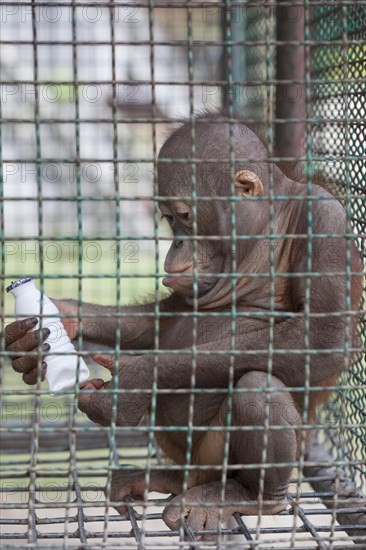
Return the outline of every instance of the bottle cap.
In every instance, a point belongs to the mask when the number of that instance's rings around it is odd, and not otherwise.
[[[26,277],[28,278],[23,278],[13,282],[6,288],[6,292],[10,292],[15,288],[24,284],[32,280],[34,280],[34,277]]]

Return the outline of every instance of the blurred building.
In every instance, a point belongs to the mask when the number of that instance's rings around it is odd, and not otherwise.
[[[78,235],[78,211],[84,238],[96,236],[114,236],[116,223],[116,188],[121,196],[120,209],[122,235],[145,235],[153,232],[152,202],[147,200],[123,201],[124,197],[146,197],[152,194],[154,142],[151,119],[161,120],[156,126],[156,150],[160,146],[170,127],[165,119],[188,116],[190,108],[190,92],[194,109],[221,104],[221,95],[215,86],[188,86],[190,74],[195,81],[216,81],[219,77],[222,45],[194,46],[190,73],[187,40],[189,29],[186,9],[154,9],[154,23],[150,25],[148,9],[131,6],[114,8],[112,19],[110,9],[97,6],[78,7],[72,10],[71,6],[38,6],[32,19],[31,6],[20,6],[15,3],[3,9],[2,47],[0,61],[2,77],[2,114],[3,120],[2,154],[4,159],[5,233],[7,238],[36,237],[41,231],[44,236]],[[221,17],[193,9],[194,39],[215,41],[221,38]],[[151,48],[151,39],[157,44]]]

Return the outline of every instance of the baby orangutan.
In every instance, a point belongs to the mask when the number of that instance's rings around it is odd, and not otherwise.
[[[151,391],[118,394],[116,422],[119,426],[136,426],[150,409],[155,370],[158,391],[155,411],[156,439],[167,457],[177,465],[189,464],[188,489],[181,507],[183,473],[169,468],[151,471],[149,490],[176,494],[163,513],[164,522],[172,529],[179,528],[182,513],[193,530],[215,529],[233,513],[256,514],[261,506],[263,514],[274,514],[284,509],[290,476],[299,454],[303,413],[307,398],[302,388],[308,384],[308,420],[313,422],[316,406],[327,398],[329,392],[312,390],[318,386],[333,386],[346,365],[345,340],[351,349],[359,347],[356,330],[362,284],[360,259],[353,241],[347,241],[344,235],[349,232],[345,212],[339,202],[317,185],[312,187],[312,200],[307,199],[308,187],[287,178],[278,167],[270,165],[266,149],[256,135],[238,119],[232,125],[232,150],[229,135],[230,124],[222,115],[206,113],[195,118],[195,149],[193,158],[190,123],[185,123],[168,138],[160,152],[158,162],[158,184],[161,214],[170,225],[174,239],[165,261],[166,276],[162,283],[173,292],[159,303],[159,353],[154,367],[154,355],[145,352],[155,348],[155,303],[120,308],[121,317],[115,318],[116,308],[84,304],[83,338],[87,341],[115,346],[116,326],[120,322],[121,352],[119,365],[115,365],[115,356],[99,356],[95,359],[112,371],[118,367],[119,389],[139,389]],[[32,350],[38,344],[26,321],[9,324],[7,332],[7,349],[14,354],[13,366],[29,384],[36,382],[37,357],[17,356],[17,351]],[[92,379],[83,389],[96,389],[91,395],[80,393],[78,406],[96,423],[107,426],[112,422],[113,379],[107,382]],[[145,472],[119,470],[112,475],[112,499],[118,511],[126,512],[125,496],[144,499]],[[55,302],[63,313],[77,314],[77,302],[65,300]],[[195,388],[218,391],[196,393],[190,410],[190,392],[193,371]],[[348,298],[346,270],[348,250],[351,259]],[[224,486],[222,465],[225,455],[228,463]],[[66,328],[71,335],[78,323],[76,318]],[[192,172],[195,176],[195,205],[192,198]],[[280,196],[281,200],[268,200],[271,190],[274,197]],[[87,314],[100,315],[100,319],[88,319]],[[228,200],[235,188],[235,202]],[[123,354],[127,350],[139,350],[134,354]],[[233,173],[229,159],[234,156]]]

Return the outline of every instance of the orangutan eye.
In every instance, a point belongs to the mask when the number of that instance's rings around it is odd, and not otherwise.
[[[187,212],[179,214],[184,220],[188,221],[189,217],[189,212]]]

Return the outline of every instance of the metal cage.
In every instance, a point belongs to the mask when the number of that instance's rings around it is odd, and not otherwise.
[[[2,73],[1,152],[1,329],[15,319],[12,300],[4,292],[9,280],[31,275],[39,278],[41,291],[53,297],[73,296],[80,303],[119,304],[146,293],[159,294],[163,255],[169,238],[166,228],[159,226],[156,205],[159,198],[152,184],[158,149],[171,126],[205,108],[225,107],[231,117],[237,112],[257,129],[267,145],[272,160],[310,187],[314,183],[326,186],[343,204],[362,258],[366,257],[365,119],[366,115],[366,0],[350,0],[134,1],[37,0],[16,2],[2,0],[0,7],[2,26],[0,65]],[[219,548],[352,550],[366,548],[366,517],[365,494],[366,460],[365,366],[366,321],[363,315],[360,324],[362,347],[355,364],[342,376],[314,426],[317,436],[308,456],[302,453],[290,484],[288,510],[274,517],[245,517],[236,513],[217,535],[216,542],[202,542],[183,520],[180,531],[170,531],[162,520],[162,510],[171,497],[150,493],[142,503],[129,502],[129,512],[123,517],[113,510],[108,495],[111,473],[115,468],[165,469],[167,465],[154,441],[154,427],[149,420],[134,429],[96,426],[77,410],[77,392],[51,397],[43,384],[28,386],[12,371],[3,336],[0,341],[2,415],[1,548],[105,549],[124,548]],[[78,348],[86,357],[89,350],[78,333]]]

